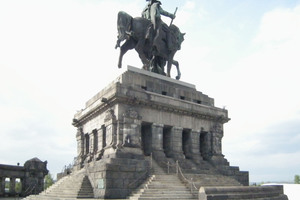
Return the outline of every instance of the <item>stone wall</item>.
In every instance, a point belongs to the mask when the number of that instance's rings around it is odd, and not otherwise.
[[[43,162],[36,158],[31,159],[25,162],[24,166],[2,165],[0,165],[0,196],[15,196],[17,195],[22,196],[26,196],[32,194],[37,194],[44,190],[44,178],[47,173],[48,175],[47,165],[47,161]],[[16,189],[16,182],[17,178],[21,183],[21,192],[17,193]],[[5,184],[6,180],[9,180],[9,189],[7,192],[5,189]]]

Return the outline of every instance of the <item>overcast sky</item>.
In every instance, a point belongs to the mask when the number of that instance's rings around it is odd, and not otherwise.
[[[228,109],[231,120],[224,127],[223,152],[231,164],[249,172],[251,182],[268,181],[293,181],[294,175],[300,173],[300,78],[300,0],[162,0],[162,8],[173,13],[178,6],[177,18],[173,21],[186,35],[181,50],[174,56],[180,63],[183,81],[195,84],[197,89],[215,99],[215,106]],[[114,49],[117,36],[116,20],[118,11],[123,10],[133,16],[139,16],[147,2],[141,0],[0,0],[0,163],[10,164],[23,163],[27,160],[36,157],[47,161],[50,173],[55,174],[61,171],[64,165],[71,163],[76,154],[76,128],[71,125],[73,117],[77,110],[84,108],[85,102],[125,71],[127,64],[141,68],[142,64],[135,51],[128,52],[124,57],[122,70],[117,68],[117,62],[119,51]],[[168,24],[171,19],[163,18]]]

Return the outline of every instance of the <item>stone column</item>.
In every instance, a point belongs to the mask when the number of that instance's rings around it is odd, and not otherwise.
[[[89,133],[89,151],[91,159],[93,158],[94,154],[94,136],[93,132],[91,133]]]
[[[21,178],[21,183],[22,187],[21,196],[24,196],[26,191],[25,186],[26,183],[25,178]]]
[[[192,130],[191,133],[191,151],[192,155],[191,155],[193,160],[197,163],[199,163],[202,159],[203,161],[203,159],[200,152],[200,132],[202,131],[198,130]]]
[[[163,151],[163,129],[164,125],[163,124],[159,124],[153,123],[151,127],[152,135],[152,154],[154,158],[160,159],[161,157],[165,157],[165,155]]]
[[[138,112],[131,108],[129,108],[123,115],[123,121],[122,125],[120,124],[122,129],[123,130],[118,133],[122,132],[123,139],[123,143],[122,141],[124,147],[141,148],[141,116],[139,116]]]
[[[10,177],[10,184],[9,188],[10,192],[9,190],[10,195],[13,195],[13,197],[16,193],[15,188],[15,184],[16,178],[12,177],[11,179]]]
[[[0,196],[3,196],[5,192],[5,177],[0,177]]]
[[[179,127],[172,127],[171,132],[171,139],[170,154],[172,158],[177,159],[181,159],[185,158],[184,153],[183,155],[182,144],[182,138],[183,128]]]
[[[228,161],[225,159],[223,154],[222,153],[222,145],[223,129],[223,125],[220,123],[215,123],[212,127],[210,131],[212,136],[212,155],[211,162],[217,166],[224,165],[228,165]]]
[[[81,165],[82,161],[83,163],[84,151],[84,135],[82,129],[82,127],[79,127],[77,130],[76,138],[77,142],[77,165]]]

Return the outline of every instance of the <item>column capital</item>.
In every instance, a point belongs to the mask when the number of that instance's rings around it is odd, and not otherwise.
[[[159,127],[159,128],[163,128],[164,126],[164,124],[152,123],[152,126]]]
[[[201,130],[197,130],[193,129],[191,130],[192,134],[200,134],[201,132]]]
[[[172,127],[172,130],[177,132],[178,131],[182,132],[183,130],[183,128],[181,127]]]

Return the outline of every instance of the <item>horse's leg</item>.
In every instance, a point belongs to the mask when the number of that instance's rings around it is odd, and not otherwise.
[[[135,44],[134,40],[130,39],[126,41],[120,48],[120,52],[118,64],[118,68],[121,68],[122,66],[122,60],[125,53],[129,50],[133,49],[135,47],[136,43]]]
[[[170,72],[171,72],[171,68],[173,63],[173,59],[175,54],[175,52],[171,52],[168,57],[167,62],[168,60],[167,64],[168,62],[167,67],[167,76],[170,77],[171,77]]]
[[[174,60],[173,59],[172,64],[176,66],[177,71],[177,75],[176,78],[178,81],[181,77],[181,74],[178,61]]]
[[[120,47],[121,40],[119,38],[116,43],[115,48],[116,50],[119,46]]]
[[[168,60],[167,64],[168,62],[167,67],[167,77],[171,77],[170,73],[172,64],[172,60]]]
[[[140,58],[143,64],[143,69],[148,70],[149,72],[149,67],[150,63],[149,65],[150,62],[145,53],[145,41],[144,39],[140,39],[137,43],[135,47],[136,52],[137,51]]]

